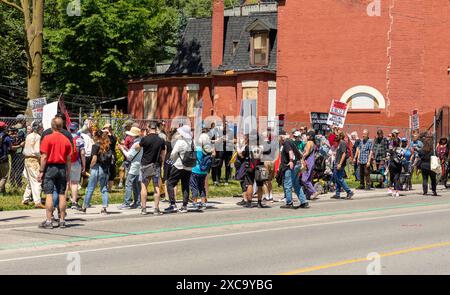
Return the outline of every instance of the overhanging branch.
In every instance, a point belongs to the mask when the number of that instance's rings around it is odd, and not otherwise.
[[[17,9],[23,13],[23,9],[20,6],[13,2],[11,2],[7,0],[0,0],[1,3],[4,3],[8,5]]]

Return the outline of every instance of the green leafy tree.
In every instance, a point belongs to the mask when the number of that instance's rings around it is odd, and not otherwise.
[[[24,50],[24,44],[23,23],[21,16],[20,11],[9,6],[3,5],[0,9],[0,84],[24,87],[25,86],[26,68],[26,58]]]
[[[81,0],[81,11],[80,16],[69,16],[66,11],[69,0],[48,0],[56,7],[56,12],[51,19],[46,19],[47,26],[45,32],[47,44],[44,63],[45,75],[48,82],[47,87],[55,88],[62,92],[96,95],[104,97],[113,97],[126,94],[126,81],[132,77],[148,75],[154,67],[156,62],[167,58],[170,54],[170,48],[174,47],[179,26],[179,17],[176,9],[165,4],[165,0]]]

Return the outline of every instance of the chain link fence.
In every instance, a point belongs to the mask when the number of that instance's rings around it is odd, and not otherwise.
[[[145,130],[152,121],[161,121],[161,119],[150,120],[136,119],[132,119],[127,114],[120,118],[114,118],[110,116],[105,116],[94,118],[90,117],[76,118],[71,118],[71,121],[79,123],[80,127],[84,126],[88,120],[93,128],[101,129],[107,123],[111,124],[114,133],[117,137],[119,143],[125,136],[124,124],[127,120],[131,120],[141,128]],[[10,152],[8,156],[9,168],[8,174],[6,178],[6,188],[7,192],[18,193],[22,193],[26,185],[26,181],[23,177],[24,163],[24,159],[21,148]],[[412,131],[408,128],[396,126],[371,125],[355,124],[347,124],[344,127],[345,134],[349,134],[356,131],[361,137],[363,130],[367,129],[371,138],[375,138],[377,130],[383,130],[386,137],[393,129],[397,129],[402,137],[410,138]],[[35,120],[31,118],[20,119],[8,117],[0,117],[0,121],[5,122],[8,127],[7,129],[16,144],[25,140],[25,136],[31,131],[31,123]],[[194,127],[193,119],[185,118],[165,119],[165,131],[167,132],[184,124],[189,124]],[[311,128],[311,122],[296,122],[286,121],[283,128],[288,132],[303,127]],[[220,124],[224,122],[218,118],[215,123]],[[119,159],[123,156],[117,149],[117,154]],[[266,125],[262,123],[259,130],[263,130]],[[205,122],[206,127],[211,127],[210,122]],[[229,123],[233,123],[235,127],[237,122],[233,121]],[[121,162],[119,160],[116,164],[120,166]],[[262,124],[264,128],[261,129]]]

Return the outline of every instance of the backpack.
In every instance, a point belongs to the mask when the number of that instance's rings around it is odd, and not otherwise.
[[[188,168],[192,168],[196,166],[197,164],[197,158],[196,151],[194,147],[193,141],[191,141],[191,149],[186,151],[181,159],[183,166],[184,166]],[[180,154],[179,155],[180,157]]]
[[[200,171],[208,173],[210,171],[212,164],[212,156],[210,154],[204,155],[200,162],[199,163]]]
[[[72,148],[73,148],[71,157],[72,163],[74,163],[80,160],[80,152],[78,147],[77,146],[77,139],[80,137],[78,136],[74,138],[73,139],[73,143]]]
[[[255,181],[258,182],[265,182],[269,180],[269,173],[267,169],[263,166],[259,165],[255,167]]]
[[[404,157],[403,156],[403,152],[402,154],[401,149],[397,148],[393,151],[393,161],[397,164],[401,164],[403,161]]]

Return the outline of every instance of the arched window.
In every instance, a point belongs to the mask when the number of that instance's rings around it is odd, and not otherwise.
[[[376,110],[385,109],[386,106],[384,96],[376,89],[372,87],[368,86],[356,86],[346,91],[342,96],[340,101],[349,104],[349,110]]]

